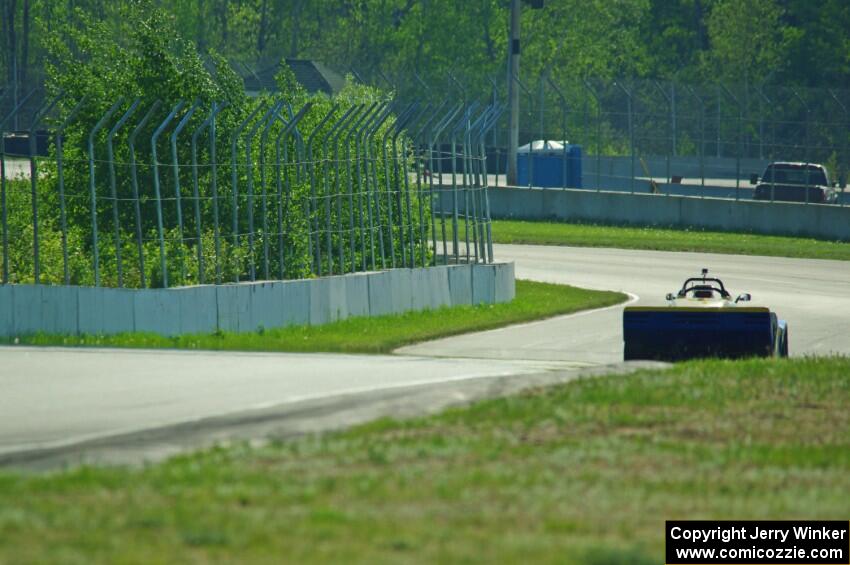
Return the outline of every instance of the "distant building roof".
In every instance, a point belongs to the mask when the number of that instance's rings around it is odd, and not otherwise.
[[[246,65],[240,65],[240,71],[244,81],[246,92],[254,95],[262,91],[273,92],[279,90],[274,78],[280,69],[282,64],[287,64],[294,74],[296,79],[310,93],[322,92],[329,95],[337,94],[344,85],[345,79],[339,74],[317,61],[298,59],[284,59],[283,61],[270,65],[242,68]]]

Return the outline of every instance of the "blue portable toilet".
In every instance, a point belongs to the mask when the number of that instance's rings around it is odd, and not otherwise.
[[[518,148],[517,161],[517,182],[519,186],[558,187],[582,188],[582,151],[580,146],[572,145],[565,141],[536,140]],[[533,180],[529,184],[530,175]]]

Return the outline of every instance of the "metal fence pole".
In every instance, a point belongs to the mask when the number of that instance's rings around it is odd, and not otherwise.
[[[444,107],[448,103],[444,99],[436,109],[429,103],[426,107],[425,113],[430,112],[430,116],[411,137],[414,148],[414,163],[416,170],[416,177],[417,197],[420,226],[421,266],[426,267],[428,262],[427,255],[429,242],[427,234],[427,223],[424,216],[424,206],[423,175],[425,167],[424,154],[424,150],[421,154],[417,155],[417,150],[421,150],[424,146],[426,135]]]
[[[696,91],[691,85],[684,85],[694,99],[699,103],[700,109],[700,145],[699,156],[700,166],[701,188],[700,195],[703,199],[705,195],[705,171],[704,167],[705,147],[705,114],[706,102]]]
[[[261,136],[259,155],[260,165],[261,201],[262,224],[263,234],[263,266],[264,280],[270,280],[270,258],[269,253],[270,249],[268,219],[268,203],[266,175],[266,147],[271,128],[276,123],[279,112],[285,101],[281,99],[273,108],[271,114],[265,122]]]
[[[114,239],[116,250],[117,283],[119,288],[123,287],[123,269],[121,249],[120,219],[119,215],[113,145],[113,139],[117,132],[135,112],[141,100],[138,98],[133,101],[130,107],[110,130],[107,135],[106,142],[107,156],[109,171],[110,193],[112,201]]]
[[[44,103],[36,113],[32,121],[28,132],[30,169],[31,201],[33,228],[33,246],[34,280],[35,284],[40,284],[40,260],[38,226],[38,197],[37,188],[38,170],[36,158],[37,146],[37,127],[39,123],[56,105],[64,96],[61,91],[53,100],[48,103]]]
[[[332,210],[333,206],[329,178],[329,166],[330,144],[336,140],[337,136],[341,129],[347,122],[349,118],[359,107],[357,106],[351,106],[338,118],[332,123],[330,128],[325,134],[321,144],[322,154],[321,169],[324,206],[323,207],[325,227],[325,241],[328,270],[328,275],[333,275],[334,271],[333,250],[333,218]]]
[[[346,247],[343,227],[343,211],[342,207],[343,189],[341,181],[340,153],[339,149],[341,140],[345,135],[346,141],[348,135],[359,122],[360,118],[366,114],[362,111],[368,109],[365,104],[354,105],[354,111],[349,118],[339,129],[335,135],[333,141],[334,187],[334,193],[336,200],[337,242],[337,252],[339,260],[339,273],[344,275],[346,268],[345,251]],[[349,221],[349,239],[353,242],[353,210],[350,210]],[[350,174],[350,166],[346,169]]]
[[[389,103],[382,103],[375,112],[363,125],[358,131],[355,137],[355,154],[357,161],[358,204],[359,214],[362,271],[367,271],[366,233],[363,218],[363,201],[365,197],[369,228],[369,239],[371,251],[371,268],[375,270],[374,251],[372,210],[370,202],[368,175],[368,161],[363,165],[363,153],[365,149],[361,152],[361,146],[365,144],[372,127],[377,121],[382,119],[389,110]]]
[[[245,136],[246,150],[246,180],[247,182],[246,205],[248,225],[248,238],[249,272],[251,281],[256,281],[256,261],[254,251],[255,236],[254,213],[254,175],[253,152],[253,141],[260,128],[265,125],[272,116],[276,113],[282,102],[274,103],[264,114],[248,131]]]
[[[308,102],[293,116],[290,106],[287,102],[287,111],[291,117],[278,134],[275,141],[276,149],[276,179],[278,198],[278,215],[279,275],[281,280],[285,279],[286,252],[285,245],[285,235],[289,234],[290,219],[289,210],[292,189],[288,166],[288,143],[286,139],[291,132],[296,131],[298,123],[312,106],[312,102]],[[282,193],[282,180],[285,185],[285,197]],[[284,149],[281,154],[281,141]],[[284,217],[286,219],[284,230]],[[281,179],[281,168],[283,174]]]
[[[548,74],[546,79],[555,91],[561,103],[561,141],[563,146],[562,161],[562,188],[567,188],[567,160],[568,156],[567,143],[567,109],[568,107],[565,95],[555,82],[551,78]],[[493,107],[496,107],[495,102]]]
[[[592,96],[596,103],[596,180],[596,190],[598,193],[601,189],[601,127],[602,117],[601,102],[597,94],[587,79],[582,79],[582,83],[587,91]]]
[[[63,257],[63,281],[65,285],[70,285],[70,277],[67,234],[67,226],[66,203],[64,187],[63,144],[63,139],[64,131],[88,99],[84,96],[71,110],[69,114],[54,132],[54,140],[56,149],[57,171],[57,184],[59,201],[60,213],[61,244]]]
[[[675,133],[673,121],[674,107],[673,99],[668,95],[658,81],[653,81],[652,83],[665,100],[668,106],[668,126],[670,127],[672,150],[675,154]],[[666,183],[665,192],[668,197],[670,194],[671,172],[670,155],[670,151],[668,151],[666,157]]]
[[[161,195],[156,143],[158,138],[172,121],[176,115],[184,106],[184,101],[178,101],[166,118],[158,127],[153,134],[151,140],[152,165],[157,215],[157,222],[160,253],[160,266],[162,273],[163,288],[168,288],[168,276],[166,252],[165,245]]]
[[[773,107],[773,102],[764,93],[761,87],[757,87],[756,91],[759,96],[759,158],[763,160],[764,158],[764,109],[761,103],[766,102],[768,107]]]
[[[0,121],[0,223],[2,223],[3,237],[2,242],[3,258],[2,275],[3,273],[2,284],[8,284],[9,280],[9,248],[8,225],[8,217],[6,185],[5,154],[5,127],[9,120],[13,118],[17,121],[17,114],[20,109],[32,95],[36,91],[32,90],[19,101],[15,98],[16,103],[10,113]],[[18,93],[15,89],[15,97]]]
[[[484,217],[486,224],[486,234],[488,254],[488,262],[492,263],[494,259],[492,233],[492,224],[491,220],[489,199],[486,179],[483,193],[484,197]],[[485,124],[482,135],[482,140],[481,149],[482,157],[486,159],[486,151],[483,142],[484,137],[489,129],[495,126],[506,107],[500,106],[494,111],[487,124]]]
[[[631,167],[630,192],[634,194],[635,168],[635,156],[634,133],[632,107],[632,92],[619,82],[614,83],[626,94],[627,100],[628,125],[631,162]]]
[[[792,89],[791,92],[802,104],[805,110],[805,148],[804,152],[805,164],[804,176],[805,182],[805,204],[808,205],[810,200],[809,189],[810,185],[809,180],[810,140],[809,141],[810,129],[810,107],[802,96],[798,93],[796,89]]]
[[[134,204],[137,243],[141,288],[146,288],[145,254],[144,249],[142,220],[136,158],[135,157],[135,140],[138,135],[147,124],[161,105],[161,101],[156,100],[148,111],[131,133],[128,139],[131,180]]]
[[[392,186],[394,192],[396,196],[395,208],[398,212],[398,230],[401,253],[401,267],[407,266],[407,251],[405,238],[404,213],[402,193],[402,180],[400,177],[400,171],[398,151],[396,142],[402,130],[411,118],[417,103],[414,102],[398,117],[392,127],[387,130],[390,135],[392,154],[392,162],[387,161],[386,157],[387,151],[386,140],[384,144],[385,163],[388,169],[386,173],[388,180],[392,174],[393,179],[392,184],[388,183],[388,190]],[[392,199],[391,194],[388,194],[388,202],[392,204]],[[393,234],[391,229],[390,234],[390,240],[394,240]]]
[[[98,246],[97,203],[95,173],[94,137],[98,131],[104,127],[107,122],[114,114],[125,99],[121,96],[101,118],[89,134],[88,139],[89,172],[90,188],[91,210],[91,220],[93,252],[94,283],[96,287],[100,286],[99,251]]]
[[[237,253],[240,245],[238,207],[238,158],[237,151],[238,141],[243,131],[254,118],[265,106],[265,102],[260,102],[236,128],[231,133],[231,175],[232,197],[232,227],[233,249],[231,253],[232,257],[238,257]],[[240,277],[239,268],[234,264],[235,277],[237,283]]]
[[[177,147],[177,139],[180,134],[188,124],[194,113],[200,104],[200,101],[195,101],[178,123],[170,137],[174,184],[178,229],[178,251],[181,279],[181,284],[185,284],[186,278],[184,239],[184,225],[182,209],[182,196],[181,192],[179,163]]]
[[[407,214],[408,222],[409,268],[416,267],[415,248],[414,219],[412,209],[412,203],[410,195],[409,171],[407,159],[408,156],[407,145],[408,134],[401,138],[401,149],[402,161],[400,165],[396,160],[397,166],[401,167],[403,185],[405,209]],[[394,157],[396,152],[396,141],[402,133],[402,129],[407,130],[416,125],[429,110],[432,105],[426,104],[415,114],[410,116],[407,122],[403,124],[393,137],[393,145]],[[420,222],[422,218],[420,206]],[[404,225],[402,217],[402,230]],[[416,165],[414,155],[414,166]]]
[[[307,237],[314,263],[313,272],[322,277],[321,235],[318,227],[317,208],[316,169],[313,153],[313,142],[317,135],[334,116],[338,107],[335,103],[331,108],[322,118],[308,137],[306,147],[309,172],[310,192],[310,196],[308,200],[308,230],[312,229],[315,234],[316,242],[315,249],[313,246],[312,237]]]
[[[840,205],[844,207],[844,198],[843,198],[846,186],[847,175],[848,157],[847,145],[848,135],[846,131],[842,131],[841,134],[842,144],[842,148],[841,152],[842,156],[842,165],[839,171],[835,171],[836,175],[838,175],[839,187],[841,191]],[[840,108],[845,117],[844,122],[845,128],[848,124],[848,108],[840,100],[833,90],[828,90],[831,96]]]
[[[742,146],[742,107],[741,103],[738,99],[724,84],[720,83],[719,86],[722,90],[734,103],[738,109],[737,128],[736,171],[736,185],[735,200],[740,200],[740,184],[741,168]]]
[[[355,272],[357,268],[356,249],[357,240],[354,213],[354,175],[351,165],[351,143],[353,139],[357,147],[357,136],[360,132],[360,128],[380,112],[381,104],[375,100],[367,109],[352,125],[345,138],[345,158],[347,174],[347,187],[349,211],[349,230],[350,234],[349,241],[351,260],[351,273]],[[363,227],[362,192],[358,189],[358,215],[361,245],[363,251],[364,271],[365,269],[365,241]],[[359,161],[359,153],[354,156],[358,161],[357,170],[359,183],[360,170]]]
[[[389,103],[379,119],[370,126],[366,133],[365,148],[365,180],[367,188],[367,207],[369,214],[370,237],[372,261],[372,269],[375,269],[375,251],[373,235],[377,228],[378,246],[381,259],[381,268],[385,269],[387,264],[380,212],[380,192],[377,165],[377,138],[379,130],[392,114],[394,103]],[[375,146],[375,157],[372,157],[372,146]]]
[[[203,252],[202,229],[197,147],[197,139],[203,131],[209,129],[209,151],[214,232],[215,276],[216,284],[220,284],[221,278],[220,259],[220,231],[217,188],[216,184],[215,139],[214,122],[217,115],[223,110],[227,103],[219,104],[213,100],[208,116],[194,131],[191,138],[191,152],[193,179],[193,193],[197,240],[197,246],[198,278],[199,284],[205,284],[205,265]]]
[[[436,264],[437,237],[436,227],[433,221],[435,214],[433,201],[434,171],[434,160],[433,156],[435,143],[439,145],[439,140],[442,133],[464,108],[464,104],[458,104],[449,110],[436,126],[429,139],[429,166],[430,172],[429,179],[430,183],[429,190],[429,194],[432,204],[432,228],[434,252],[435,253],[434,264]],[[441,225],[441,234],[443,246],[443,257],[444,265],[448,263],[447,235],[446,231],[444,205],[442,196],[443,192],[442,185],[439,185],[439,194],[437,201]]]

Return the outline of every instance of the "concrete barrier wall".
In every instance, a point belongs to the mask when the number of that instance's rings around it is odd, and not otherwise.
[[[710,198],[701,198],[584,190],[499,188],[489,190],[491,216],[495,219],[519,219],[577,221],[623,224],[691,227],[724,231],[749,232],[762,234],[804,236],[837,241],[850,241],[850,206],[821,205]]]
[[[210,285],[169,289],[126,289],[31,285],[0,285],[0,337],[12,337],[37,333],[77,335],[82,334],[104,335],[127,332],[147,332],[170,336],[217,331],[242,332],[295,325],[318,325],[357,316],[373,316],[461,305],[507,302],[515,297],[514,263],[500,263],[489,265],[456,265],[362,273],[303,280],[258,282],[214,286]]]
[[[700,178],[704,173],[707,178],[728,179],[735,179],[738,169],[738,161],[734,158],[720,158],[706,156],[701,164],[699,157],[684,157],[644,156],[643,159],[652,176],[657,179],[666,177],[668,166],[671,175],[676,175],[688,178]],[[584,155],[582,159],[583,188],[596,188],[597,167],[599,170],[600,188],[619,187],[628,186],[632,173],[632,160],[630,156],[602,156],[598,158],[594,155]],[[740,163],[740,174],[742,179],[747,179],[753,173],[761,175],[770,161],[758,159],[742,159]],[[645,174],[640,162],[640,158],[636,156],[634,162],[634,175],[642,178]]]

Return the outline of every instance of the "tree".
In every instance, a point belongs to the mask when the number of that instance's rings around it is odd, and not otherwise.
[[[708,75],[731,80],[742,80],[746,83],[761,82],[782,66],[786,56],[790,29],[782,21],[783,11],[775,0],[721,0],[710,12],[707,23],[711,49],[706,58]]]

